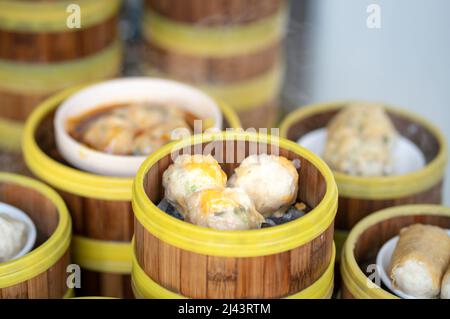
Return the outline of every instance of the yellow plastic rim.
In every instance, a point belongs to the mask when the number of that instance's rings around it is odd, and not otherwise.
[[[98,272],[124,274],[131,274],[131,260],[132,251],[130,242],[122,242],[104,241],[96,240],[80,236],[73,236],[72,247],[72,253],[73,261],[82,267],[89,270]]]
[[[439,143],[439,151],[436,157],[422,169],[408,174],[396,176],[382,177],[357,177],[333,171],[339,190],[339,195],[343,197],[367,199],[372,200],[394,199],[404,197],[424,191],[435,185],[443,178],[448,158],[446,141],[441,132],[432,124],[421,117],[400,109],[389,106],[386,108],[389,113],[393,113],[408,119],[423,126],[433,134]],[[332,102],[303,107],[289,114],[280,126],[280,137],[286,137],[290,127],[301,119],[307,118],[312,115],[337,109],[344,107],[348,102]]]
[[[74,289],[71,288],[67,290],[63,297],[63,299],[70,299],[74,298],[75,294]]]
[[[223,58],[238,55],[247,54],[261,50],[279,41],[284,37],[287,27],[287,7],[282,7],[277,14],[262,20],[243,25],[238,25],[214,27],[209,27],[177,22],[166,18],[152,10],[148,9],[144,15],[142,27],[144,37],[149,41],[164,49],[185,54],[203,57]]]
[[[140,266],[133,252],[132,285],[133,291],[137,299],[187,299],[187,298],[171,291],[159,285],[148,276]],[[322,276],[310,286],[296,294],[286,297],[286,299],[330,299],[332,295],[334,286],[334,268],[336,253],[335,245],[333,247],[333,251],[331,260],[329,265]]]
[[[0,148],[3,149],[15,152],[21,152],[21,142],[23,130],[23,124],[9,120],[0,118]]]
[[[37,95],[48,94],[79,84],[103,79],[115,76],[120,73],[122,54],[122,47],[119,41],[116,41],[110,46],[95,54],[81,59],[68,62],[45,64],[13,62],[4,60],[0,60],[0,87],[2,90],[24,94]]]
[[[81,19],[80,20],[82,29],[102,22],[108,19],[117,13],[121,5],[121,0],[62,0],[50,2],[22,1],[12,0],[0,0],[0,29],[12,31],[25,32],[60,32],[78,30],[76,29],[70,29],[67,24],[68,19],[74,11],[69,11],[70,5],[78,5],[80,8]]]
[[[236,111],[241,112],[263,105],[276,99],[280,92],[284,76],[284,68],[281,62],[266,73],[251,79],[231,84],[208,84],[210,85],[200,84],[199,87],[203,90],[214,96],[223,100],[233,107]]]
[[[321,235],[333,222],[337,209],[337,187],[333,178],[331,171],[321,159],[309,151],[293,142],[273,136],[241,132],[222,132],[217,134],[197,135],[181,141],[168,144],[150,155],[138,171],[133,187],[133,198],[132,202],[133,210],[137,219],[152,235],[173,246],[200,254],[228,257],[249,257],[269,255],[287,251],[304,244]],[[146,174],[151,167],[157,164],[159,160],[175,151],[201,143],[208,143],[213,141],[248,141],[279,145],[279,147],[299,155],[314,165],[325,179],[326,183],[326,192],[321,202],[310,212],[305,216],[294,221],[274,227],[255,230],[239,231],[223,231],[201,227],[174,218],[159,209],[147,196],[144,189],[144,181]]]
[[[34,174],[54,187],[70,193],[89,198],[94,198],[108,200],[112,200],[131,201],[131,191],[133,180],[130,178],[124,178],[101,176],[81,171],[63,164],[53,159],[43,152],[37,144],[35,138],[36,131],[44,118],[58,107],[62,101],[86,86],[78,86],[78,87],[66,90],[49,98],[40,104],[30,116],[26,123],[24,131],[23,146],[24,157],[28,167]],[[224,116],[232,128],[239,128],[241,125],[237,116],[226,104],[216,100]]]
[[[47,241],[32,251],[21,258],[0,264],[0,288],[12,286],[26,281],[44,272],[54,265],[66,252],[69,249],[71,237],[71,220],[65,204],[62,199],[57,193],[47,186],[41,183],[26,177],[5,173],[0,173],[0,182],[16,184],[25,187],[32,188],[50,200],[58,210],[59,218],[58,224],[54,232]]]
[[[344,246],[341,265],[341,274],[346,287],[355,298],[362,299],[390,299],[398,297],[375,285],[371,281],[369,286],[369,280],[359,267],[354,256],[354,250],[358,239],[362,233],[370,227],[380,222],[394,217],[405,216],[423,215],[450,216],[450,208],[436,205],[409,205],[385,209],[370,215],[359,222],[351,231]]]
[[[210,84],[198,83],[194,83],[195,86],[211,95],[228,103],[232,108],[238,112],[241,112],[249,110],[275,100],[280,92],[285,72],[283,62],[278,62],[274,67],[267,72],[256,77],[235,83]],[[167,75],[150,67],[147,73],[150,76],[167,77]]]

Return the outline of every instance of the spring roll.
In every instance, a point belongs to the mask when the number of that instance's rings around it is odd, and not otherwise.
[[[398,289],[413,297],[425,299],[436,298],[440,294],[441,282],[450,260],[450,238],[446,231],[438,227],[420,224],[416,224],[401,230],[399,240],[392,257],[390,269],[390,275],[394,288]]]
[[[441,293],[441,299],[450,299],[450,264],[449,266],[442,282]]]

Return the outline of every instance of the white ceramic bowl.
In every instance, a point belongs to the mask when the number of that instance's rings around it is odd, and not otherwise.
[[[399,297],[405,299],[417,299],[416,297],[406,294],[400,290],[392,288],[392,282],[389,275],[389,268],[391,263],[391,259],[399,239],[399,235],[391,239],[384,244],[378,253],[376,261],[378,272],[384,285],[388,288],[395,294]],[[450,236],[450,230],[447,230],[449,234]]]
[[[66,130],[67,119],[75,116],[84,114],[88,111],[96,108],[109,105],[147,101],[158,103],[172,103],[190,112],[201,119],[213,119],[214,123],[212,128],[222,130],[222,112],[214,100],[196,88],[177,82],[168,80],[142,77],[143,78],[126,78],[108,81],[88,87],[78,92],[63,102],[57,110],[54,121],[56,143],[60,153],[68,162],[79,169],[101,175],[121,177],[133,177],[147,156],[123,156],[104,153],[87,147],[71,137]]]
[[[26,213],[19,209],[13,206],[0,202],[0,215],[7,215],[13,219],[21,221],[26,224],[27,239],[25,244],[19,253],[10,259],[12,260],[17,259],[25,255],[32,250],[35,244],[37,233],[36,227],[30,217]]]

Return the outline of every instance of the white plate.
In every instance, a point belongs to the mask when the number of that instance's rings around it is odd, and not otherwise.
[[[425,167],[426,163],[423,152],[412,142],[408,139],[402,136],[400,136],[393,151],[394,165],[394,175],[402,175],[417,171]],[[306,134],[298,140],[298,143],[308,149],[320,156],[322,156],[324,152],[327,138],[327,128],[320,128]]]
[[[222,113],[216,102],[203,92],[193,87],[178,82],[162,79],[141,77],[143,78],[125,78],[103,82],[86,88],[76,93],[64,101],[57,109],[54,121],[56,143],[60,153],[69,163],[80,169],[101,175],[121,177],[133,177],[147,156],[122,156],[104,153],[87,147],[72,138],[66,129],[66,123],[68,118],[83,114],[90,110],[107,105],[148,101],[158,103],[169,103],[174,104],[192,113],[201,119],[214,119],[213,129],[222,131]]]
[[[11,258],[11,260],[19,258],[25,255],[32,250],[35,244],[37,233],[35,225],[31,219],[26,213],[19,209],[13,206],[0,202],[0,215],[7,215],[13,219],[21,221],[26,224],[26,232],[27,238],[26,242],[24,246],[18,254]]]
[[[392,287],[392,282],[389,275],[389,268],[391,263],[391,259],[399,239],[399,235],[391,239],[384,244],[378,253],[376,261],[378,272],[384,285],[390,289],[394,293],[399,297],[405,299],[418,299],[415,297],[407,294],[399,290]],[[447,231],[450,236],[450,230],[447,230]]]

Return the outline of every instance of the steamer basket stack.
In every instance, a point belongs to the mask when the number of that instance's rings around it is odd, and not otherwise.
[[[288,115],[279,125],[281,137],[239,131],[242,128],[277,128],[284,73],[283,41],[286,34],[289,0],[143,0],[141,28],[143,39],[140,60],[132,47],[126,56],[149,76],[168,78],[195,86],[213,97],[223,115],[222,127],[236,130],[195,136],[163,146],[149,156],[134,177],[116,177],[87,172],[68,163],[57,147],[54,124],[55,113],[61,103],[90,83],[132,73],[126,63],[122,74],[122,47],[117,28],[122,0],[0,0],[0,201],[25,211],[37,227],[36,247],[23,257],[0,263],[0,299],[40,299],[98,296],[92,298],[251,298],[291,298],[324,299],[334,297],[339,282],[341,298],[397,298],[386,287],[367,285],[370,271],[383,244],[408,225],[420,223],[450,228],[450,209],[442,206],[448,151],[447,142],[437,127],[415,114],[387,105],[386,112],[401,135],[412,142],[424,154],[425,164],[421,169],[402,175],[375,177],[350,176],[330,169],[320,156],[298,145],[299,139],[319,129],[324,129],[336,114],[349,103],[340,101],[304,106]],[[297,202],[308,206],[305,216],[280,225],[249,231],[226,232],[197,226],[174,218],[157,208],[164,195],[162,177],[177,152],[223,155],[234,160],[221,165],[229,177],[238,165],[238,154],[274,153],[277,148],[281,156],[300,163]],[[68,288],[68,267],[72,262],[81,268],[81,290]],[[77,27],[77,12],[81,14],[81,26]],[[31,175],[40,181],[20,175]]]
[[[174,79],[190,83],[223,100],[237,111],[245,128],[272,128],[276,122],[278,115],[278,100],[284,74],[283,53],[283,40],[286,28],[288,5],[285,0],[272,0],[252,1],[250,6],[246,0],[211,1],[207,0],[184,1],[180,0],[145,0],[142,29],[146,44],[143,56],[146,73]]]
[[[363,218],[381,209],[408,204],[441,204],[443,199],[443,184],[447,162],[447,144],[440,130],[431,123],[408,111],[390,106],[385,106],[388,115],[401,135],[414,143],[423,154],[425,159],[425,166],[420,170],[401,175],[378,178],[365,178],[358,176],[351,176],[334,171],[334,175],[339,189],[339,205],[335,228],[335,239],[339,253],[350,230]],[[302,107],[288,115],[280,125],[280,135],[293,141],[297,141],[302,137],[315,130],[326,127],[331,119],[343,108],[349,103],[345,102],[328,102],[330,103],[316,104]]]
[[[375,264],[377,255],[383,245],[391,238],[398,235],[402,228],[418,223],[437,226],[446,229],[450,229],[450,208],[438,205],[409,205],[403,206],[393,207],[379,211],[365,218],[356,225],[352,230],[344,246],[341,263],[342,287],[342,299],[388,299],[399,298],[379,282],[375,285],[368,285],[368,277],[373,278],[374,276],[373,265]]]
[[[117,31],[117,16],[121,4],[121,0],[29,1],[0,0],[0,6],[0,169],[22,173],[27,173],[20,154],[20,143],[23,123],[37,104],[48,96],[62,89],[86,82],[96,81],[119,75],[121,64],[121,47],[119,43]],[[77,11],[82,15],[80,29],[76,23]]]
[[[99,81],[120,75],[122,64],[122,47],[118,32],[118,16],[122,0],[100,0],[22,1],[0,0],[0,171],[7,171],[28,175],[32,174],[22,156],[21,146],[25,122],[41,102],[58,91],[86,83]],[[60,228],[55,229],[58,219],[52,206],[27,189],[29,183],[32,187],[35,182],[26,180],[25,186],[12,188],[1,200],[7,202],[20,195],[13,204],[19,207],[26,207],[25,212],[42,227],[43,238],[39,244],[49,242],[46,252],[64,237],[64,242],[65,256],[62,261],[50,259],[45,267],[23,268],[23,272],[28,273],[32,271],[36,278],[29,279],[27,275],[21,276],[20,271],[13,282],[5,280],[10,267],[7,262],[0,270],[0,285],[2,298],[58,298],[71,296],[75,291],[66,289],[67,266],[70,262],[69,244],[72,239],[70,217],[65,217],[69,226],[64,225],[64,234],[57,233]],[[31,260],[38,262],[37,256],[47,258],[40,252],[33,251],[23,259],[17,260],[18,268]],[[73,201],[69,201],[63,196],[71,216],[78,210]],[[80,264],[76,254],[77,250],[73,251],[72,262]],[[42,133],[47,138],[52,133],[50,129]],[[62,201],[57,195],[51,194],[52,198]],[[37,284],[42,288],[40,294],[36,290]],[[24,283],[28,285],[28,290],[23,288]],[[2,193],[7,187],[2,184]],[[23,181],[17,176],[18,184]],[[53,230],[58,236],[52,236]],[[62,254],[58,251],[50,254]],[[16,176],[10,179],[15,182]],[[9,285],[16,282],[16,286]]]
[[[73,261],[82,268],[82,288],[76,292],[83,296],[103,296],[121,298],[132,298],[131,276],[132,252],[130,243],[134,233],[133,213],[131,206],[131,197],[133,178],[115,177],[101,175],[87,172],[70,166],[59,153],[56,142],[53,126],[55,111],[60,104],[67,98],[80,90],[80,87],[63,91],[41,103],[31,115],[25,126],[24,137],[24,157],[29,168],[35,175],[56,189],[66,202],[73,220],[73,230],[72,253]],[[237,117],[231,109],[221,103],[220,107],[223,113],[223,127],[235,128],[240,127]]]
[[[196,136],[188,140],[167,145],[151,155],[141,167],[133,185],[133,209],[135,217],[135,234],[134,238],[132,279],[135,296],[139,298],[254,298],[285,298],[326,299],[332,296],[335,253],[333,241],[334,219],[337,209],[337,188],[331,172],[322,160],[294,143],[276,137],[247,133],[226,132],[215,135]],[[298,201],[306,203],[312,210],[303,217],[285,224],[263,229],[225,232],[198,226],[173,218],[155,206],[163,197],[162,176],[176,154],[184,150],[191,154],[203,154],[210,152],[225,154],[250,154],[278,152],[281,156],[301,162],[299,185]],[[240,164],[236,162],[221,164],[228,175]]]
[[[58,299],[72,297],[73,289],[67,285],[67,270],[70,263],[71,219],[66,206],[60,196],[46,185],[26,177],[7,173],[0,173],[0,201],[18,208],[27,214],[36,226],[37,234],[36,242],[32,251],[21,258],[4,263],[0,263],[0,299]]]

